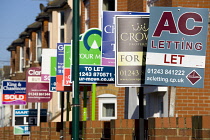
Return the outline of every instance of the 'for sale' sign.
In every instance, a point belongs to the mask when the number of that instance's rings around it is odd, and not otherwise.
[[[145,84],[158,85],[176,86],[191,87],[203,88],[204,74],[205,62],[206,44],[208,20],[208,9],[202,8],[193,8],[171,7],[152,7],[150,16],[148,40],[146,62],[146,71]]]

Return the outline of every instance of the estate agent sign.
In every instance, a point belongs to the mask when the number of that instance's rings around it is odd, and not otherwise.
[[[116,72],[116,76],[115,85],[118,86],[129,87],[127,86],[137,87],[142,86],[140,85],[144,83],[145,63],[145,59],[147,44],[147,38],[149,26],[149,15],[145,15],[145,13],[141,15],[123,15],[125,16],[120,15],[116,16],[116,42],[115,40],[116,48],[116,60],[115,64],[116,64],[115,70]]]
[[[36,126],[37,124],[37,111],[38,113],[37,109],[16,109],[12,112],[14,112],[12,121],[13,119],[14,133],[16,135],[29,135],[30,133],[30,126]],[[41,109],[40,112],[40,122],[47,122],[47,109]]]
[[[48,102],[50,101],[52,97],[52,93],[50,92],[49,91],[49,82],[42,81],[41,78],[41,68],[39,67],[32,67],[27,70],[26,79],[27,79],[26,84],[27,101],[28,102]]]
[[[146,71],[145,84],[173,86],[192,87],[202,88],[204,79],[205,58],[206,50],[206,42],[208,27],[208,9],[202,8],[193,8],[171,7],[151,7],[151,12],[149,26],[148,42],[146,62]]]
[[[26,103],[26,81],[15,81],[9,80],[5,80],[3,81],[2,82],[2,104],[9,105],[25,105]]]

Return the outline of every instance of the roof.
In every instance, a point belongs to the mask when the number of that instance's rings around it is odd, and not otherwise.
[[[49,14],[45,12],[41,12],[36,18],[36,21],[42,21],[42,19],[49,19]]]
[[[9,51],[13,51],[16,50],[16,47],[12,45],[8,46],[7,50]]]
[[[9,51],[11,51],[16,50],[16,46],[21,45],[24,43],[24,39],[20,38],[19,38],[15,40],[11,43],[11,45],[6,49]]]
[[[68,5],[67,0],[52,0],[54,1],[50,1],[45,8],[45,10],[43,11],[47,12],[49,10],[58,9],[62,8],[67,5]]]
[[[25,30],[26,32],[34,30],[37,30],[41,28],[41,22],[37,21],[27,26],[27,28]]]
[[[19,45],[23,44],[24,40],[21,38],[19,38],[15,40],[12,42],[12,45],[16,46],[14,45]]]
[[[49,6],[61,6],[66,3],[68,2],[65,0],[54,0],[52,1],[48,1],[50,2],[46,5]]]
[[[31,35],[27,32],[26,31],[22,32],[19,36],[19,38],[24,38],[29,36]]]

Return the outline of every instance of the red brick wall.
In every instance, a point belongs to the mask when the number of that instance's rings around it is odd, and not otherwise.
[[[173,117],[169,118],[151,118],[148,120],[149,124],[148,135],[149,133],[149,139],[166,140],[177,140],[175,139],[184,140],[188,140],[192,138],[192,120],[190,117],[186,118],[182,117],[179,118]]]
[[[133,136],[135,132],[135,120],[121,119],[117,119],[119,120],[112,120],[111,123],[111,140],[132,140],[133,138]]]
[[[49,48],[48,43],[49,36],[48,33],[48,20],[44,20],[42,23],[42,48]]]
[[[148,130],[146,126],[145,133],[148,131],[148,140],[202,140],[206,140],[210,139],[210,116],[195,116],[191,117],[181,117],[159,118],[148,118]],[[139,131],[140,130],[136,131],[139,126],[138,120],[120,119],[115,120],[107,121],[92,121],[80,122],[80,137],[86,140],[99,140],[102,138],[109,140],[132,140],[134,135],[139,135]],[[51,122],[47,122],[45,123],[41,123],[41,126],[31,126],[31,136],[13,135],[13,127],[0,127],[0,139],[3,140],[45,140],[58,140],[60,137],[61,123]],[[64,140],[71,140],[71,122],[64,122],[64,127],[63,132]],[[143,122],[146,123],[147,121]]]
[[[29,38],[25,38],[25,44],[24,42],[25,48],[25,64],[26,66],[29,65],[30,56],[29,55]]]
[[[98,0],[90,0],[90,25],[89,23],[90,26],[88,27],[93,28],[98,28],[99,27],[98,22],[99,17],[98,12],[98,8],[99,10],[98,5]]]
[[[172,7],[172,1],[170,0],[160,0],[156,2],[155,1],[154,6],[168,7]]]
[[[206,64],[205,71],[204,84],[204,88],[189,88],[177,87],[176,98],[175,111],[175,115],[182,117],[186,116],[199,115],[209,115],[210,113],[210,86],[209,88],[210,82],[210,72],[209,74],[210,68],[210,46],[209,40],[210,38],[209,33],[210,33],[208,29],[208,40],[206,48]],[[209,8],[210,6],[210,1],[208,0],[193,0],[189,1],[177,0],[172,0],[172,7],[179,7],[177,6],[185,7],[204,8]]]
[[[19,72],[20,58],[20,46],[16,46],[16,50],[15,63],[15,72]]]
[[[181,6],[182,7],[187,7],[202,8],[209,8],[210,2],[209,0],[192,0],[188,1],[176,0],[172,0],[172,6],[175,7]]]

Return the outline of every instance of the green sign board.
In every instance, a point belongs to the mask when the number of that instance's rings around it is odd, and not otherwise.
[[[81,35],[80,44],[80,54],[79,58],[80,64],[87,65],[100,65],[101,63],[101,44],[102,40],[101,35],[101,30],[94,28],[92,28],[88,30],[88,31]]]

